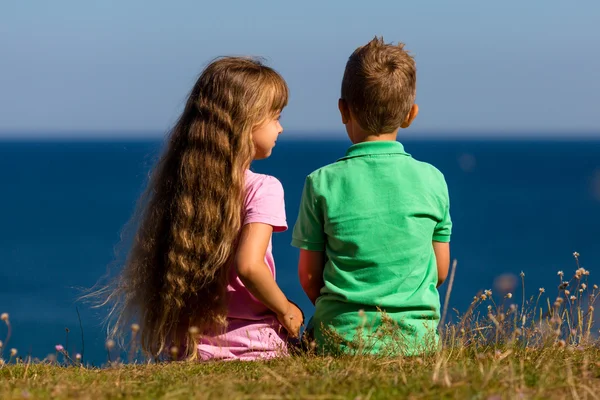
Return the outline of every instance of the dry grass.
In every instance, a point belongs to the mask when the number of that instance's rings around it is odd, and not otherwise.
[[[14,365],[0,370],[0,397],[4,399],[33,398],[87,398],[91,399],[118,398],[321,398],[378,399],[401,398],[502,398],[563,398],[596,399],[600,390],[600,375],[599,352],[596,347],[577,350],[545,348],[547,349],[480,353],[476,355],[465,351],[445,351],[442,356],[428,359],[380,359],[365,357],[331,358],[313,357],[299,357],[267,362],[242,362],[197,364],[173,363],[154,365],[121,366],[104,369],[65,368],[44,364]]]
[[[589,272],[577,265],[577,270],[569,281],[563,281],[563,275],[558,274],[558,292],[550,297],[542,288],[532,297],[526,299],[524,288],[519,296],[513,295],[509,284],[501,286],[505,291],[499,294],[486,291],[475,296],[470,308],[460,316],[443,315],[448,322],[442,327],[443,349],[437,354],[424,357],[379,357],[363,356],[325,357],[307,354],[266,362],[186,363],[175,362],[160,364],[130,365],[115,363],[105,369],[91,369],[78,365],[77,360],[67,361],[60,365],[53,360],[36,363],[11,357],[0,365],[0,399],[35,398],[219,398],[307,398],[314,399],[463,398],[500,399],[525,398],[555,398],[600,399],[600,347],[593,318],[595,302],[599,294],[597,286],[588,282]]]

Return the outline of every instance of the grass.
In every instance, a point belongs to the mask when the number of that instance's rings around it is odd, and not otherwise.
[[[475,296],[470,308],[460,316],[443,313],[442,321],[450,320],[441,327],[443,346],[441,353],[419,357],[386,357],[358,356],[326,357],[307,353],[283,359],[260,362],[194,363],[172,362],[156,364],[126,364],[114,362],[105,368],[85,368],[61,350],[63,362],[59,364],[55,359],[36,362],[11,356],[8,360],[0,362],[0,399],[36,398],[225,398],[229,399],[306,398],[314,399],[465,398],[489,399],[538,398],[600,399],[600,343],[594,331],[594,304],[600,294],[597,286],[589,283],[589,272],[577,265],[578,269],[569,281],[564,281],[564,274],[558,273],[558,295],[550,297],[541,287],[531,298],[525,298],[525,289],[518,297],[507,291],[515,287],[515,277],[508,279],[501,294],[485,291]],[[579,264],[579,255],[575,252],[575,259]],[[6,326],[11,325],[6,315]]]
[[[600,396],[600,352],[596,347],[572,351],[565,347],[561,349],[546,349],[479,353],[475,355],[468,352],[446,352],[441,358],[379,359],[362,356],[341,358],[313,357],[300,357],[264,362],[241,362],[196,364],[184,363],[170,363],[162,365],[123,365],[106,369],[64,368],[46,364],[14,365],[0,370],[0,398],[5,399],[34,398],[88,398],[92,399],[135,398],[243,398],[378,399],[401,398],[483,398],[567,398],[594,399]]]

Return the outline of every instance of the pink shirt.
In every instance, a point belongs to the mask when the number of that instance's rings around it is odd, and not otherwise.
[[[231,266],[230,271],[230,276],[228,288],[229,301],[228,306],[228,329],[224,334],[210,338],[204,337],[198,348],[201,359],[242,360],[251,360],[286,355],[286,336],[274,313],[254,297],[246,288],[238,276],[235,267]],[[243,224],[260,223],[271,225],[274,232],[281,232],[287,230],[283,187],[277,179],[271,176],[254,173],[248,170],[245,175],[246,183]],[[275,278],[276,274],[274,261],[272,253],[272,244],[270,239],[265,256],[265,262]]]

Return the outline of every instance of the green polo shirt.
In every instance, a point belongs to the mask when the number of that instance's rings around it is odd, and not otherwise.
[[[325,252],[324,280],[325,284],[317,301],[312,324],[317,345],[326,352],[360,352],[374,354],[387,353],[413,355],[438,349],[437,325],[440,317],[440,300],[436,287],[438,276],[432,241],[449,242],[451,231],[448,189],[442,173],[429,164],[417,161],[404,151],[403,145],[395,141],[362,142],[349,148],[345,157],[310,174],[306,179],[297,221],[294,227],[292,245],[301,249]]]

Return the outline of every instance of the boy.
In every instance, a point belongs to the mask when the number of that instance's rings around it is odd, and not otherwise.
[[[414,160],[396,140],[398,130],[409,126],[418,114],[416,102],[416,69],[414,61],[401,44],[395,46],[384,43],[383,38],[376,38],[358,49],[349,58],[343,78],[339,105],[342,121],[353,144],[343,158],[310,174],[306,180],[297,221],[293,233],[292,245],[300,248],[299,277],[304,291],[316,307],[312,322],[314,338],[320,351],[333,352],[380,354],[390,351],[394,354],[414,355],[438,350],[437,326],[440,316],[440,302],[437,287],[443,283],[448,273],[451,226],[448,191],[443,175],[431,165]]]

